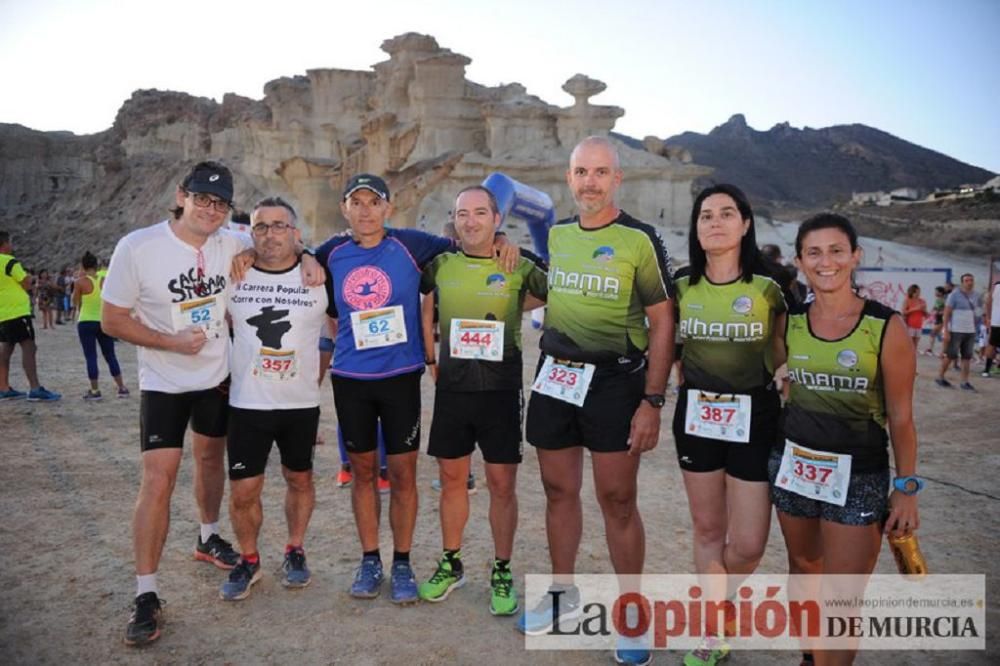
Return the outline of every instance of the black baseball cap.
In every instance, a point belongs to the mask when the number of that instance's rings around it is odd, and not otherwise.
[[[203,193],[215,195],[227,203],[232,203],[234,191],[232,173],[227,167],[218,162],[208,161],[196,164],[182,182],[181,187],[191,193]]]
[[[389,189],[383,179],[371,174],[358,174],[351,178],[348,182],[345,188],[342,200],[346,200],[355,192],[362,189],[368,189],[384,200],[389,202],[390,196]]]

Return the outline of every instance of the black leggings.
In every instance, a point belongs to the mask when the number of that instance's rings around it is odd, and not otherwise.
[[[78,322],[78,333],[86,361],[87,375],[90,380],[96,380],[99,374],[98,370],[97,345],[99,344],[103,355],[113,378],[121,375],[121,369],[115,354],[114,339],[103,332],[98,321]]]

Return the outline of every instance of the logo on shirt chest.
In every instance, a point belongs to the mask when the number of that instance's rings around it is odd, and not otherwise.
[[[376,266],[366,265],[351,270],[344,279],[341,293],[344,300],[350,307],[356,310],[366,310],[383,306],[388,302],[392,294],[392,284],[388,275]]]
[[[195,267],[168,282],[167,289],[176,296],[171,301],[175,303],[215,295],[225,291],[227,282],[225,276],[221,275],[211,276],[199,275],[199,271]]]

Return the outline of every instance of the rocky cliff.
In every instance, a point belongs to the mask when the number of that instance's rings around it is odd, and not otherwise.
[[[281,194],[297,205],[307,238],[320,241],[344,226],[337,203],[344,184],[355,172],[368,171],[385,175],[393,192],[396,225],[441,229],[457,191],[496,170],[549,193],[562,216],[573,210],[563,177],[571,148],[585,135],[607,135],[625,110],[591,103],[590,98],[604,90],[606,84],[577,73],[562,86],[574,103],[563,108],[529,95],[519,83],[488,88],[464,78],[469,59],[440,46],[432,36],[407,33],[382,42],[388,58],[367,71],[318,69],[268,82],[259,101],[227,93],[221,102],[182,93],[139,89],[122,105],[110,130],[90,136],[37,132],[20,126],[0,125],[0,227],[14,231],[17,252],[29,265],[43,260],[48,267],[77,260],[86,248],[107,256],[120,236],[130,230],[165,218],[176,185],[194,161],[220,158],[235,174],[237,205],[247,207],[264,194]],[[620,204],[634,215],[664,225],[683,221],[689,211],[693,181],[712,171],[662,151],[651,152],[621,144],[621,156],[628,173]]]

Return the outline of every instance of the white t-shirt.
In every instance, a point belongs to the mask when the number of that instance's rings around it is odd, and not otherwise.
[[[243,281],[230,287],[228,305],[233,324],[232,377],[230,404],[238,408],[263,410],[319,407],[320,395],[318,382],[320,357],[318,345],[326,323],[330,300],[328,289],[333,287],[328,279],[326,287],[303,287],[300,263],[285,271],[274,273],[252,267]]]
[[[190,325],[202,325],[207,329],[208,341],[196,355],[139,347],[138,353],[140,389],[178,394],[214,387],[223,381],[229,372],[229,337],[225,324],[226,292],[232,260],[246,246],[235,234],[222,228],[210,237],[201,248],[202,262],[198,259],[199,251],[176,236],[166,220],[158,224],[131,232],[119,241],[113,254],[102,291],[102,299],[115,306],[133,309],[143,324],[159,332],[176,333]]]
[[[991,314],[990,321],[991,327],[1000,327],[1000,281],[993,288],[991,298]]]

